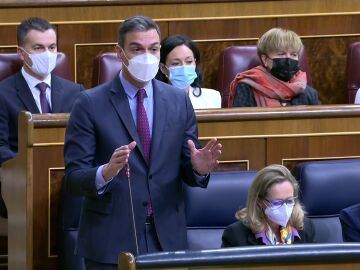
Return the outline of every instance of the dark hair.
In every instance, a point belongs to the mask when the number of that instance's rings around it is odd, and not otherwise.
[[[189,37],[182,35],[173,35],[167,37],[161,42],[160,57],[160,63],[163,63],[165,65],[168,54],[176,47],[183,45],[187,46],[193,53],[194,57],[196,61],[196,69],[197,77],[191,85],[193,87],[199,88],[200,90],[196,96],[201,96],[201,87],[203,80],[203,73],[200,67],[200,53],[194,41],[192,41]],[[164,82],[169,83],[168,78],[162,73],[160,68],[155,78]]]
[[[125,35],[129,32],[139,31],[140,32],[145,32],[152,29],[155,29],[160,37],[161,33],[158,25],[150,18],[146,16],[134,16],[125,20],[120,26],[118,30],[118,45],[123,48],[124,47],[125,39]]]
[[[42,32],[44,32],[50,29],[54,30],[56,34],[56,30],[55,27],[51,25],[48,21],[42,18],[36,17],[31,17],[27,19],[21,22],[21,23],[17,28],[17,38],[18,46],[23,46],[25,41],[26,36],[30,30],[36,30]]]

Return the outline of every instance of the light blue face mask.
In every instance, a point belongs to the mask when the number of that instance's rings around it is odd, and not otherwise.
[[[181,89],[185,89],[191,85],[197,77],[196,71],[195,70],[196,66],[194,65],[184,65],[182,66],[177,66],[171,67],[169,68],[170,76],[169,74],[169,79],[172,85],[176,87]]]

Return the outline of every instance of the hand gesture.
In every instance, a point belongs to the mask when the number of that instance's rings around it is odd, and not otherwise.
[[[107,181],[108,181],[118,174],[128,161],[129,156],[131,151],[135,148],[136,144],[135,140],[129,144],[121,146],[114,151],[108,163],[104,165],[103,169],[102,170],[102,174],[106,182]]]
[[[191,161],[193,168],[197,173],[201,175],[205,175],[209,173],[219,164],[218,160],[221,154],[222,144],[218,143],[216,138],[212,138],[205,146],[204,148],[200,149],[196,149],[196,148],[192,140],[188,140],[188,144],[191,154]]]

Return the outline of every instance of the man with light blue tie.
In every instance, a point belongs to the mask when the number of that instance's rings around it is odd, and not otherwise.
[[[119,59],[123,64],[123,70],[111,81],[83,93],[74,105],[66,132],[65,146],[66,182],[69,191],[84,196],[77,245],[77,254],[85,258],[86,269],[117,269],[117,259],[120,252],[127,251],[136,255],[149,252],[182,250],[187,248],[186,229],[182,188],[183,181],[192,186],[206,187],[209,179],[209,173],[217,165],[221,152],[221,145],[214,139],[210,140],[203,149],[199,147],[195,113],[186,93],[154,79],[159,67],[160,49],[160,31],[158,25],[146,16],[135,16],[124,21],[119,29],[117,53]]]

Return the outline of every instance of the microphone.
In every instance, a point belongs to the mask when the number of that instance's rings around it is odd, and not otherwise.
[[[138,243],[136,226],[134,208],[132,194],[131,184],[130,177],[130,168],[129,163],[126,163],[125,168],[125,176],[127,177],[128,181],[129,190],[131,209],[132,219],[134,231],[134,236],[136,248],[137,255],[139,255],[139,250]]]

